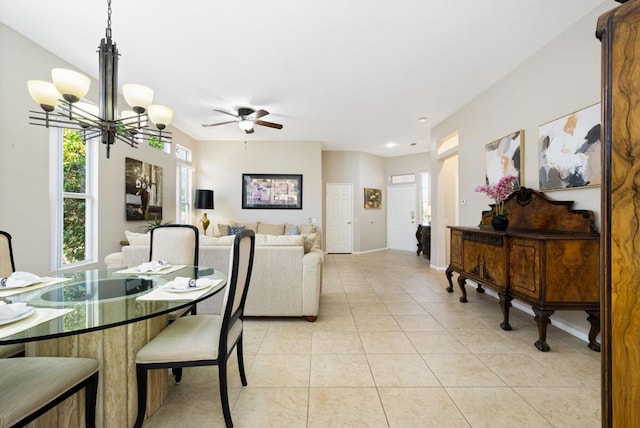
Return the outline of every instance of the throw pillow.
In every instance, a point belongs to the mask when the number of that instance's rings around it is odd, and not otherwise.
[[[316,233],[317,229],[316,225],[308,224],[300,224],[302,225],[298,225],[298,227],[300,234],[305,234]]]
[[[218,228],[219,234],[220,236],[224,236],[228,235],[228,229],[229,225],[225,224],[218,224]]]
[[[302,235],[303,239],[304,252],[305,254],[307,253],[313,248],[317,238],[318,238],[318,234],[316,233],[309,233],[311,234],[306,234]]]
[[[144,233],[137,233],[125,230],[125,235],[130,245],[135,246],[150,246],[150,234]]]
[[[245,231],[245,226],[228,226],[227,231],[227,235],[235,235],[240,232]]]
[[[272,224],[260,223],[259,222],[258,227],[257,233],[261,234],[274,235],[284,235],[284,224]]]
[[[285,223],[285,235],[297,235],[301,234],[299,232],[298,226],[291,224]]]
[[[251,230],[257,233],[257,228],[258,222],[254,223],[249,223],[243,222],[245,223],[236,223],[237,226],[244,226],[246,230]]]

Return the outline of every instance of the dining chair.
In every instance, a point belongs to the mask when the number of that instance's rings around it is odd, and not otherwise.
[[[164,260],[172,264],[182,264],[192,266],[197,266],[199,257],[199,231],[195,226],[183,224],[168,224],[164,225],[158,225],[151,229],[149,261],[160,260]],[[189,307],[171,312],[169,315],[169,321],[172,322],[179,317],[188,313],[195,315],[198,312],[195,304]]]
[[[10,234],[4,231],[0,231],[0,277],[7,277],[15,271],[15,267],[12,249],[12,244],[11,242],[12,238]]]
[[[10,234],[4,231],[0,231],[0,278],[5,278],[11,275],[15,270],[15,266],[12,249],[12,238]],[[4,358],[24,355],[24,344],[14,344],[10,345],[0,345],[0,358]]]
[[[182,317],[171,324],[141,349],[136,355],[136,369],[138,392],[138,412],[135,427],[141,427],[145,416],[147,396],[147,371],[151,369],[168,368],[177,368],[180,372],[185,367],[218,365],[220,395],[224,418],[227,427],[233,426],[228,400],[227,381],[227,362],[235,346],[237,353],[237,357],[240,376],[243,386],[247,385],[243,359],[243,313],[252,271],[255,247],[255,235],[253,231],[247,230],[236,234],[230,257],[228,281],[223,299],[223,313],[219,315],[197,315]]]
[[[0,403],[0,427],[22,427],[38,418],[80,390],[85,389],[85,427],[95,427],[96,404],[99,373],[99,364],[97,360],[89,358],[37,357],[25,357],[0,360],[0,389],[2,396]]]

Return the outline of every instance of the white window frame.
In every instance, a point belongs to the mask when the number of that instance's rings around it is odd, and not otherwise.
[[[176,190],[176,215],[177,223],[190,224],[192,219],[193,195],[193,178],[192,155],[192,151],[182,146],[176,144]],[[182,203],[183,171],[185,171],[187,177],[185,202]],[[182,150],[187,155],[183,158],[178,156],[177,153],[178,149]],[[182,209],[184,205],[185,211],[185,218],[182,218]]]
[[[49,166],[50,180],[51,233],[52,237],[51,242],[51,270],[56,271],[97,262],[97,249],[98,235],[97,226],[98,222],[97,197],[97,163],[95,141],[86,141],[86,157],[87,161],[86,170],[86,193],[72,193],[63,191],[63,130],[59,128],[50,128],[50,135],[51,146]],[[73,263],[63,264],[63,216],[64,198],[77,198],[86,200],[85,247],[85,259]]]

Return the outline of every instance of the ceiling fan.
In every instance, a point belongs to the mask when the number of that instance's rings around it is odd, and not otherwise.
[[[257,111],[251,108],[239,108],[237,114],[231,113],[223,110],[215,109],[213,110],[233,117],[236,119],[217,123],[207,124],[202,124],[203,127],[209,127],[222,125],[232,123],[237,123],[238,127],[249,134],[254,132],[254,125],[259,125],[277,129],[282,129],[283,125],[277,123],[261,120],[259,119],[269,114],[268,111],[261,109]]]

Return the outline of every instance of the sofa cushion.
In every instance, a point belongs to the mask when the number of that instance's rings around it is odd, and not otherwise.
[[[125,230],[125,235],[130,245],[145,245],[150,246],[150,234],[146,233],[138,233]]]
[[[227,235],[236,235],[236,234],[246,230],[245,226],[229,226],[227,229]]]
[[[215,237],[200,235],[199,242],[200,246],[231,246],[235,238],[234,235],[223,236],[219,237]]]
[[[274,235],[256,234],[256,246],[303,246],[303,237],[300,235]]]
[[[258,223],[257,228],[257,233],[261,234],[272,235],[284,235],[284,224],[274,224]]]

